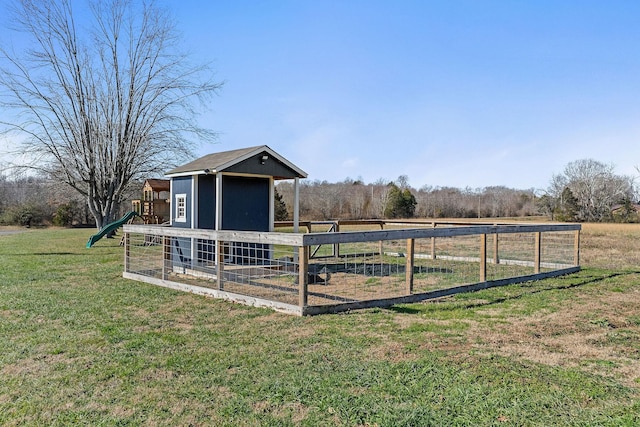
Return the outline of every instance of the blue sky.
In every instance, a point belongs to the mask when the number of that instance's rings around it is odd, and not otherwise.
[[[195,58],[209,60],[226,84],[202,122],[220,133],[219,145],[203,147],[200,153],[266,144],[308,172],[310,179],[334,181],[360,177],[366,182],[407,175],[412,186],[434,185],[478,188],[497,184],[515,188],[542,188],[569,162],[587,157],[615,165],[618,174],[638,175],[635,166],[640,164],[640,1],[416,1],[301,0],[287,1],[180,2],[176,17]]]
[[[413,187],[431,186],[478,187],[502,185],[514,188],[543,188],[569,162],[587,157],[615,165],[617,174],[639,175],[635,168],[640,162],[640,1],[544,1],[457,1],[349,0],[215,1],[168,2],[195,62],[210,62],[218,79],[227,83],[200,119],[201,124],[220,133],[218,144],[199,147],[200,154],[266,144],[309,173],[309,179],[336,182],[349,177],[367,182],[407,175]]]

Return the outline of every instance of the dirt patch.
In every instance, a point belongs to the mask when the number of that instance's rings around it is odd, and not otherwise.
[[[1,228],[0,226],[0,236],[7,235],[11,235],[21,233],[26,231],[27,230],[23,228],[11,227],[2,226]]]
[[[0,371],[0,375],[13,377],[20,376],[42,376],[47,374],[51,370],[53,365],[61,363],[70,363],[70,359],[66,355],[61,353],[62,354],[47,354],[32,358],[21,359],[15,363],[6,364]]]
[[[473,342],[476,349],[489,353],[495,353],[509,357],[517,357],[552,366],[575,367],[597,374],[614,378],[627,386],[640,387],[640,349],[637,342],[640,337],[640,325],[637,319],[640,312],[640,288],[625,293],[610,292],[574,300],[555,312],[525,317],[514,317],[503,319],[507,323],[502,327],[491,330],[476,323],[472,323],[467,335],[469,342]]]

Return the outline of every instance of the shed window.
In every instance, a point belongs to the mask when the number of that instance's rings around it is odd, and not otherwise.
[[[176,201],[175,222],[186,222],[186,194],[179,194],[175,195]]]

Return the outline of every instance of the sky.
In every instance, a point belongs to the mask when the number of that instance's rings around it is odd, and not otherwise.
[[[430,1],[388,0],[228,0],[224,1],[166,0],[194,63],[208,62],[224,86],[199,118],[200,124],[219,133],[217,144],[198,146],[198,155],[265,144],[308,173],[308,180],[336,182],[349,178],[371,183],[380,179],[389,181],[406,174],[412,187],[439,186],[479,188],[499,185],[521,189],[543,189],[571,161],[588,158],[614,165],[617,174],[637,176],[640,163],[640,2],[633,0],[583,1],[511,0]]]

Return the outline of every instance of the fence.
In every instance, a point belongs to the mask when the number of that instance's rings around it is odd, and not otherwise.
[[[125,256],[123,277],[135,280],[300,315],[307,315],[412,302],[491,287],[546,278],[579,271],[580,224],[524,225],[520,224],[488,225],[433,224],[425,227],[421,224],[411,224],[414,228],[392,228],[378,230],[338,231],[339,226],[332,226],[331,231],[303,233],[222,231],[141,225],[124,225]],[[363,226],[385,227],[375,222]]]

